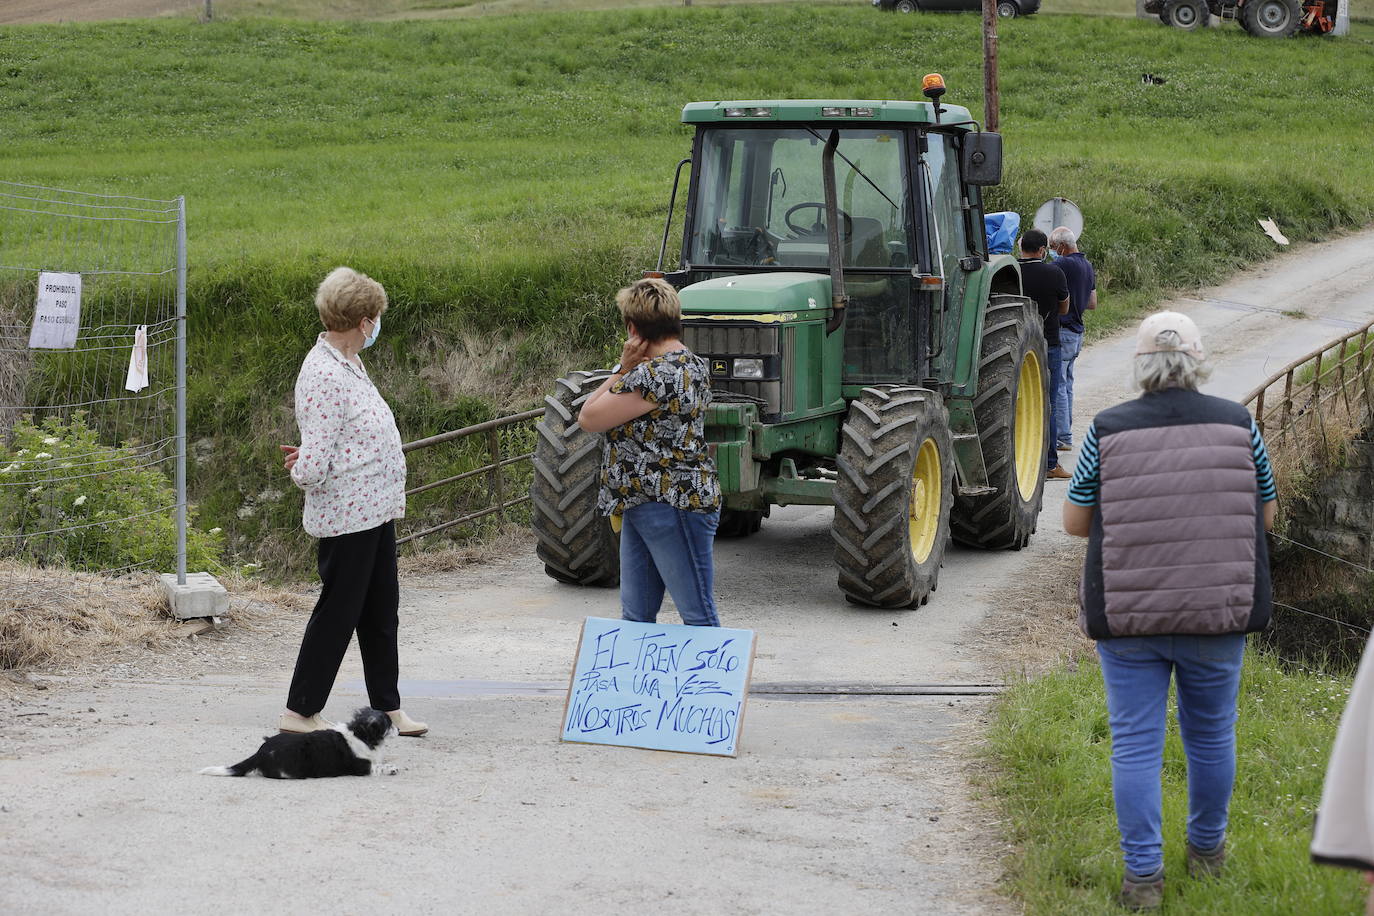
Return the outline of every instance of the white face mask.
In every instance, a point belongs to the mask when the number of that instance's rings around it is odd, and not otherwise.
[[[379,335],[381,327],[381,320],[380,315],[376,318],[372,319],[374,325],[371,334],[366,336],[361,349],[365,349],[373,345],[376,341]]]

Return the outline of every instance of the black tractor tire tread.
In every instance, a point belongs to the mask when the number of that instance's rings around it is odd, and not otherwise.
[[[577,411],[588,396],[606,376],[606,372],[578,371],[556,381],[554,393],[545,398],[546,412],[536,427],[538,433],[533,464],[536,471],[530,489],[533,531],[536,537],[536,552],[551,577],[564,583],[610,587],[619,584],[618,540],[607,519],[597,509],[601,463],[601,436],[584,431],[576,422]]]
[[[953,466],[948,417],[938,393],[908,386],[870,386],[852,403],[842,429],[834,497],[836,510],[832,528],[839,587],[852,604],[888,608],[915,607],[924,604],[935,587],[948,536],[948,519],[952,502]],[[921,444],[928,436],[935,440],[941,463],[940,533],[925,562],[917,564],[910,552],[908,518],[912,471]]]
[[[716,538],[743,538],[758,532],[761,528],[763,518],[766,513],[762,510],[752,510],[722,509],[716,532]]]
[[[1043,473],[1031,501],[1022,501],[1016,480],[1013,414],[1022,353],[1034,348],[1043,368],[1048,369],[1042,322],[1031,301],[1019,296],[995,295],[990,298],[986,311],[981,346],[979,385],[973,404],[988,481],[997,492],[983,496],[955,496],[950,528],[953,540],[964,545],[989,549],[1022,549],[1029,541],[1043,500]],[[1046,406],[1046,436],[1052,435],[1048,427],[1048,402]]]

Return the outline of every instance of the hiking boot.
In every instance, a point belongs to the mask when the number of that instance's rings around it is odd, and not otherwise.
[[[1048,471],[1046,475],[1047,479],[1071,479],[1073,475],[1060,465],[1057,465]]]
[[[283,713],[279,719],[279,733],[301,734],[333,728],[334,724],[324,719],[318,714],[307,718]]]
[[[1187,842],[1187,869],[1190,876],[1196,878],[1205,878],[1218,876],[1222,870],[1225,860],[1224,841],[1214,849],[1205,852],[1194,847],[1191,842]]]
[[[1153,875],[1142,878],[1134,875],[1128,870],[1123,878],[1119,901],[1124,908],[1135,911],[1152,910],[1161,907],[1163,896],[1163,869],[1162,867]]]

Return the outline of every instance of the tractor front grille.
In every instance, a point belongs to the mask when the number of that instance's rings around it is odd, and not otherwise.
[[[715,320],[694,322],[684,321],[684,343],[696,354],[706,360],[713,390],[718,400],[744,400],[757,403],[764,422],[775,422],[792,407],[791,391],[782,379],[790,375],[788,352],[793,328],[781,329],[776,326],[764,326],[754,323],[732,323]],[[735,378],[733,361],[738,358],[756,358],[764,361],[764,379]]]

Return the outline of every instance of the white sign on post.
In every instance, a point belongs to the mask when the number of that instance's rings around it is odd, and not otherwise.
[[[590,617],[584,623],[563,718],[562,740],[735,757],[754,656],[754,632],[749,630],[645,623]]]
[[[42,272],[39,276],[35,313],[28,346],[34,349],[73,349],[76,345],[80,323],[82,279],[79,273]]]

